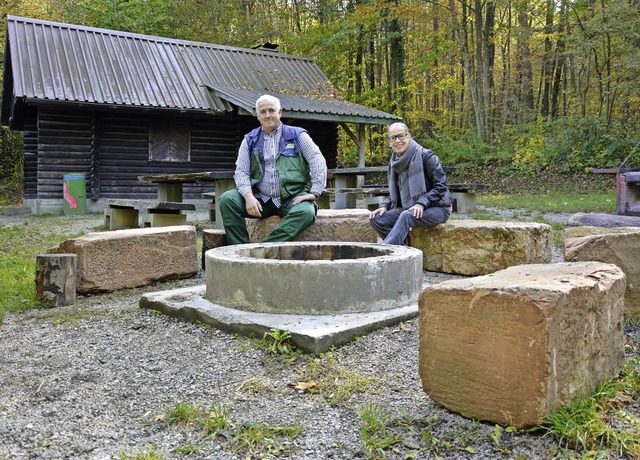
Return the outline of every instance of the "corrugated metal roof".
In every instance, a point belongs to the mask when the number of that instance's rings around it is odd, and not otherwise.
[[[8,71],[13,82],[13,98],[35,104],[51,101],[168,109],[221,113],[233,110],[232,104],[254,113],[253,104],[260,94],[269,93],[280,97],[285,112],[285,116],[347,122],[386,124],[398,120],[396,116],[345,101],[316,64],[310,59],[272,52],[179,40],[10,16],[7,20],[7,42],[8,58],[5,62],[5,84]],[[9,88],[4,88],[4,98],[12,96]],[[9,109],[6,99],[3,103],[3,112]]]

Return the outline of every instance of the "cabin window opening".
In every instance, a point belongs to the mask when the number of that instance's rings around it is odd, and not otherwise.
[[[190,130],[188,122],[184,122],[169,120],[152,120],[149,125],[149,161],[177,162],[186,162],[190,161]]]

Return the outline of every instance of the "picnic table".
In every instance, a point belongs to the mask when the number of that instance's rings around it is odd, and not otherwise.
[[[158,200],[165,202],[182,202],[183,198],[183,184],[187,183],[210,182],[214,183],[214,192],[206,192],[202,194],[204,198],[209,198],[211,201],[209,209],[210,219],[215,222],[216,228],[221,228],[222,224],[221,220],[215,218],[215,204],[221,194],[228,190],[235,188],[235,183],[233,179],[234,170],[224,169],[226,170],[219,170],[191,173],[145,176],[139,176],[138,181],[154,183],[158,185]]]
[[[327,187],[323,193],[329,196],[335,195],[335,208],[339,209],[356,208],[356,203],[358,196],[373,197],[377,197],[388,195],[388,186],[358,187],[359,177],[376,174],[387,173],[389,166],[369,166],[367,167],[354,167],[329,169],[328,174],[334,178],[334,187]],[[478,184],[460,184],[456,184],[455,191],[462,193],[471,193],[474,191],[486,189],[486,186]],[[442,167],[447,174],[457,171],[457,167]],[[328,207],[325,200],[324,205],[321,201],[321,207]]]

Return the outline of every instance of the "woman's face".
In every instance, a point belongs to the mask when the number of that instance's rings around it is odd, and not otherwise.
[[[410,134],[401,126],[391,126],[388,132],[388,137],[390,145],[394,153],[398,156],[402,156],[407,149],[409,142],[411,138]]]

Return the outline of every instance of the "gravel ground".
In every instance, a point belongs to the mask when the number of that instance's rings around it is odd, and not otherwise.
[[[494,425],[465,419],[438,406],[423,393],[418,375],[418,333],[416,320],[375,332],[320,357],[271,355],[259,343],[195,324],[187,324],[137,307],[141,293],[204,283],[202,272],[198,277],[109,294],[80,297],[74,306],[37,310],[8,315],[0,328],[0,459],[88,459],[133,458],[243,459],[250,458],[337,459],[366,458],[361,430],[366,415],[379,408],[378,421],[389,415],[386,439],[398,436],[400,441],[385,452],[386,458],[505,459],[544,459],[569,456],[551,437],[525,432],[497,432]],[[171,423],[170,408],[185,407],[208,409],[214,404],[227,410],[232,429],[208,436],[199,421]],[[264,440],[248,450],[233,440],[229,434],[262,422],[273,428],[298,424],[303,429],[299,436],[271,442]],[[331,370],[332,394],[321,391],[300,391],[291,387],[322,365]],[[102,223],[99,215],[68,219],[59,218],[59,224],[84,231]],[[370,382],[365,391],[341,396],[339,391],[359,381]],[[425,273],[425,285],[453,277],[449,275]],[[32,217],[1,217],[0,222],[8,226]],[[561,251],[554,251],[554,261],[561,261]],[[552,217],[561,221],[567,217],[556,215]]]

